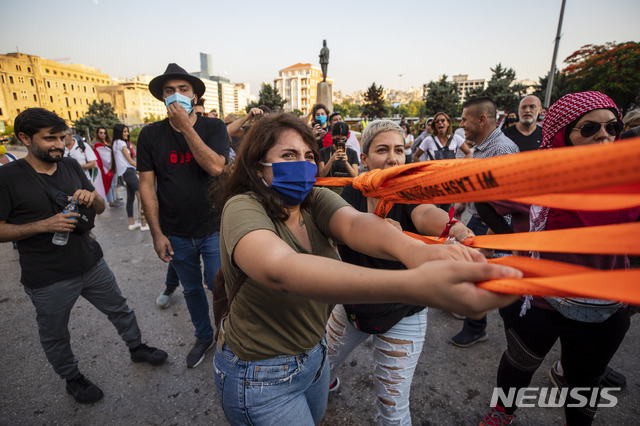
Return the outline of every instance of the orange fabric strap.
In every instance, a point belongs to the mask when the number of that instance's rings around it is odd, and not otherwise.
[[[546,231],[492,235],[474,236],[468,246],[476,248],[486,248],[490,249],[547,252],[591,254],[617,254],[640,255],[640,245],[634,236],[640,236],[640,222],[629,223]],[[409,236],[429,244],[438,244],[444,242],[434,237],[405,232]]]
[[[336,177],[318,177],[315,186],[346,186],[351,184],[354,178]]]
[[[525,276],[521,279],[507,279],[486,281],[477,285],[484,289],[505,294],[566,297],[584,297],[617,300],[636,305],[640,305],[640,269],[604,271],[597,270],[593,268],[554,261],[517,256],[509,256],[489,260],[488,262],[513,267],[522,271]],[[426,237],[416,234],[405,232],[406,234],[429,244],[443,244],[442,240],[436,241],[435,237]],[[561,231],[541,231],[527,235],[542,234]],[[505,235],[486,236],[498,239]],[[606,226],[581,229],[606,228]],[[524,236],[525,234],[511,234]]]
[[[352,184],[367,197],[383,199],[387,205],[394,203],[445,203],[502,200],[530,201],[552,207],[570,207],[572,201],[555,196],[548,199],[557,201],[560,205],[550,205],[538,196],[549,194],[574,193],[584,191],[592,191],[588,197],[582,197],[580,206],[574,206],[574,209],[585,210],[590,209],[601,210],[603,205],[599,194],[610,192],[619,196],[609,196],[612,202],[621,203],[623,207],[640,205],[639,187],[640,177],[640,137],[613,144],[595,145],[528,152],[482,159],[444,160],[415,163],[382,170],[374,170],[354,178]],[[620,205],[606,205],[607,209],[618,209]],[[626,192],[631,197],[623,197]]]
[[[576,297],[582,297],[622,301],[631,304],[640,305],[640,269],[601,271],[585,267],[544,260],[539,260],[522,257],[505,257],[491,260],[488,262],[514,267],[524,272],[524,279],[508,279],[487,281],[477,284],[481,288],[499,293],[520,295],[525,294],[537,296]]]

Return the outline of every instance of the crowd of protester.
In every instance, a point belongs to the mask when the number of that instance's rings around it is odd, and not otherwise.
[[[496,371],[498,389],[525,388],[553,345],[560,339],[561,356],[550,373],[556,387],[599,387],[602,381],[625,385],[608,365],[629,328],[630,309],[626,304],[580,299],[585,312],[573,317],[562,310],[563,299],[504,296],[477,288],[473,283],[494,278],[521,277],[520,271],[488,263],[486,259],[515,253],[470,249],[463,243],[476,235],[549,230],[638,221],[640,208],[603,212],[571,211],[501,202],[462,205],[394,204],[385,220],[374,214],[378,202],[349,185],[332,190],[314,186],[317,177],[355,177],[368,170],[386,169],[413,162],[461,158],[486,158],[534,150],[559,149],[618,141],[624,130],[631,136],[640,123],[640,108],[623,117],[611,98],[597,91],[566,95],[552,105],[541,122],[541,100],[529,95],[499,123],[495,103],[485,96],[465,102],[458,132],[445,112],[411,123],[363,119],[359,133],[323,104],[315,104],[308,116],[301,118],[260,106],[241,117],[204,112],[204,84],[174,63],[148,85],[152,95],[167,106],[168,118],[142,128],[136,149],[129,140],[129,128],[122,123],[109,130],[99,126],[91,144],[74,135],[56,114],[34,107],[16,117],[15,133],[29,153],[22,162],[0,149],[0,241],[15,241],[20,254],[23,284],[36,309],[42,346],[54,370],[67,381],[66,390],[80,403],[94,403],[104,396],[100,389],[80,373],[66,328],[69,313],[80,294],[108,316],[130,349],[132,361],[159,365],[168,357],[164,351],[142,344],[134,312],[127,306],[95,240],[87,232],[77,233],[78,213],[55,212],[32,195],[16,195],[34,170],[41,177],[28,182],[37,194],[39,178],[66,193],[72,202],[102,213],[106,204],[115,209],[121,205],[116,192],[119,179],[125,185],[128,230],[150,230],[156,255],[169,265],[165,286],[155,303],[164,310],[181,284],[196,342],[186,355],[186,367],[195,369],[213,347],[213,380],[226,417],[231,424],[319,424],[324,414],[330,392],[339,391],[341,366],[357,346],[372,336],[375,421],[383,425],[411,425],[410,387],[425,338],[429,306],[445,309],[466,322],[450,343],[465,349],[487,340],[486,312],[500,308],[507,345]],[[538,257],[606,270],[630,268],[628,257],[537,253]],[[228,311],[219,325],[211,322],[205,288],[213,291],[217,282],[228,293]],[[483,426],[512,424],[516,408],[499,400],[479,422]],[[568,425],[591,425],[597,406],[597,398],[578,408],[564,405]],[[401,232],[439,236],[444,230],[455,244],[426,245]],[[71,232],[67,245],[51,246],[53,232]],[[80,256],[71,272],[55,262]],[[466,224],[459,220],[466,208],[471,218]],[[62,311],[50,308],[57,303],[65,305]]]

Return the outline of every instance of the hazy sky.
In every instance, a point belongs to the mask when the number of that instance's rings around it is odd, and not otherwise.
[[[418,87],[442,75],[469,74],[470,78],[490,78],[490,68],[499,63],[515,69],[518,78],[536,80],[549,71],[560,10],[561,0],[512,1],[427,1],[332,1],[308,2],[277,0],[265,1],[127,0],[0,0],[0,14],[3,18],[0,40],[0,54],[18,51],[50,59],[72,58],[67,63],[80,63],[93,66],[115,78],[131,78],[138,74],[161,75],[169,62],[176,62],[190,72],[199,70],[199,51],[213,54],[214,74],[227,76],[233,82],[250,82],[252,94],[256,94],[262,81],[273,82],[279,70],[298,62],[309,62],[318,66],[318,55],[325,38],[331,53],[328,75],[335,80],[334,89],[348,93],[364,89],[374,81],[386,88]],[[563,59],[583,45],[640,40],[637,18],[640,14],[640,0],[567,0],[558,64],[561,69]]]

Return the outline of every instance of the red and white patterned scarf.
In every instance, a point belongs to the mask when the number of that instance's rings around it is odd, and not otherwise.
[[[572,93],[564,96],[557,101],[550,107],[545,116],[542,127],[543,133],[543,141],[538,149],[549,149],[562,147],[566,146],[565,135],[565,127],[588,112],[598,109],[614,109],[618,120],[621,120],[621,115],[616,105],[612,99],[603,93],[595,91]],[[549,208],[540,206],[531,206],[530,213],[530,232],[545,230],[549,212]]]

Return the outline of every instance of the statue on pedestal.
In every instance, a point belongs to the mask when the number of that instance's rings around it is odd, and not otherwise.
[[[327,75],[327,71],[329,60],[329,50],[326,46],[326,40],[323,40],[323,47],[321,50],[319,57],[320,58],[319,63],[320,61],[321,68],[323,75],[323,82],[326,82]]]

